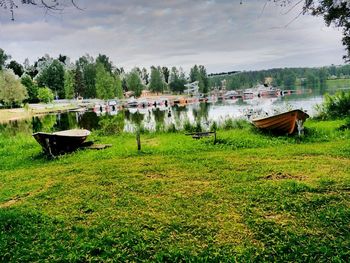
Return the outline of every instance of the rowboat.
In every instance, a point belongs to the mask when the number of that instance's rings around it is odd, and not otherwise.
[[[302,128],[304,121],[310,116],[301,110],[298,109],[268,117],[262,118],[253,119],[252,122],[257,128],[274,131],[274,132],[292,134],[297,130]]]
[[[74,151],[85,141],[87,137],[90,133],[90,131],[82,129],[73,129],[51,133],[39,132],[33,134],[33,136],[36,140],[42,147],[45,153],[49,155],[54,156],[65,153]]]

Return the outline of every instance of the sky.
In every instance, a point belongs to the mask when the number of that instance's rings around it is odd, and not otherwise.
[[[87,53],[95,57],[99,54],[107,54],[115,65],[129,70],[136,66],[148,68],[152,65],[183,67],[187,71],[195,64],[205,65],[209,74],[237,70],[256,70],[280,67],[313,67],[343,64],[342,56],[346,53],[341,43],[342,34],[341,30],[333,27],[326,27],[321,17],[302,15],[295,19],[302,7],[282,8],[262,0],[243,0],[241,5],[239,0],[108,0],[102,1],[84,0],[75,0],[81,10],[68,5],[62,12],[47,12],[42,8],[19,5],[15,12],[15,20],[11,21],[10,12],[0,9],[0,47],[15,60],[21,63],[28,57],[31,63],[46,54],[56,58],[59,54],[67,55],[72,61]]]

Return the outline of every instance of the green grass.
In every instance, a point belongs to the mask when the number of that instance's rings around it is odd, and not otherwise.
[[[348,262],[350,258],[350,206],[350,132],[337,130],[345,121],[334,121],[320,122],[311,120],[307,122],[306,135],[301,138],[263,134],[247,126],[229,130],[219,130],[217,143],[213,145],[213,138],[195,140],[181,133],[153,133],[141,135],[142,151],[138,154],[134,134],[100,137],[92,136],[101,143],[113,143],[112,147],[101,151],[85,150],[63,156],[54,160],[48,160],[41,153],[41,149],[29,135],[0,136],[0,262],[7,262],[89,262],[160,261],[177,262],[181,261],[190,262]]]
[[[327,87],[330,88],[336,88],[349,87],[350,85],[350,79],[336,79],[332,80],[326,80]]]

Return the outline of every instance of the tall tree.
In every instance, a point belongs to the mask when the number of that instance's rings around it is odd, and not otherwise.
[[[104,66],[105,70],[111,74],[113,70],[113,64],[110,60],[108,56],[100,54],[99,54],[97,58],[96,59],[96,64],[100,63],[101,64]]]
[[[4,50],[0,48],[0,69],[1,71],[4,66],[7,60],[11,58],[11,56],[10,56],[7,54],[6,54]]]
[[[198,80],[199,76],[199,70],[197,65],[193,65],[195,66],[191,68],[190,71],[190,82],[193,82]]]
[[[65,93],[64,90],[64,68],[62,64],[62,63],[57,60],[53,60],[53,62],[47,67],[42,70],[39,74],[36,79],[39,87],[47,87],[51,89],[54,93],[54,95],[59,97],[60,98],[64,98]]]
[[[12,107],[13,105],[22,103],[27,97],[27,93],[26,89],[22,84],[21,82],[11,70],[5,71],[0,71],[0,101],[3,101],[5,105]]]
[[[82,77],[84,84],[84,94],[81,95],[88,98],[95,98],[96,96],[96,89],[95,85],[96,75],[96,65],[94,61],[94,58],[88,54],[85,55],[81,57],[80,57],[76,63],[76,67],[79,67],[82,73]]]
[[[22,74],[21,81],[22,85],[23,85],[26,87],[28,95],[28,102],[33,103],[38,102],[38,97],[37,99],[38,91],[38,87],[37,85],[32,79],[29,75],[25,74],[23,76]]]
[[[162,69],[159,67],[151,67],[151,74],[149,88],[152,92],[156,92],[157,93],[162,92],[164,91],[165,83],[164,84]]]
[[[74,71],[68,70],[65,71],[64,80],[65,98],[68,99],[73,99],[74,97],[74,80],[75,78]]]
[[[116,90],[115,86],[116,86],[114,77],[107,71],[102,63],[98,63],[96,69],[96,93],[98,98],[103,99],[105,100],[114,98],[116,95]]]
[[[11,60],[7,66],[6,67],[13,70],[13,71],[17,76],[21,77],[23,75],[24,71],[24,70],[23,66],[14,60]]]
[[[162,71],[164,78],[165,83],[169,84],[167,83],[169,83],[169,78],[170,72],[168,68],[164,66],[162,67]]]
[[[114,81],[115,96],[122,99],[123,95],[122,81],[119,75],[114,75],[115,83]]]
[[[195,65],[194,66],[190,71],[190,80],[191,82],[198,81],[199,83],[199,88],[200,92],[205,93],[207,93],[209,88],[209,80],[206,71],[205,67],[202,65],[199,66]]]
[[[148,85],[149,83],[149,75],[146,68],[142,68],[142,73],[141,77],[142,75],[142,80],[144,85]]]
[[[203,93],[207,93],[209,89],[209,81],[205,67],[202,65],[200,65],[199,68],[199,72],[201,80],[203,84],[203,85],[200,91]]]
[[[133,91],[135,96],[138,97],[141,95],[143,87],[141,79],[137,70],[135,69],[133,69],[128,75],[127,73],[126,80],[127,88],[129,91]]]
[[[77,97],[82,96],[80,97],[84,97],[86,89],[86,88],[83,77],[82,71],[79,65],[78,63],[74,71],[74,92],[76,96]]]
[[[169,85],[170,89],[174,92],[178,92],[182,93],[184,91],[185,87],[186,79],[185,81],[185,76],[181,68],[179,71],[176,67],[172,67],[170,72]]]

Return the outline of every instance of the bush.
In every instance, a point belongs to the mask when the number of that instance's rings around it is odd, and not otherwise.
[[[110,135],[122,133],[124,129],[124,114],[121,112],[116,115],[112,117],[110,116],[106,116],[99,121],[100,129],[101,133],[104,135]]]
[[[48,103],[52,101],[53,101],[54,97],[54,95],[50,88],[44,87],[46,88],[39,88],[38,91],[38,98],[41,102]]]
[[[318,111],[318,118],[325,120],[325,119],[344,118],[350,115],[350,92],[344,93],[346,92],[342,91],[338,93],[337,93],[333,96],[327,94],[326,93],[324,102],[320,105],[315,106],[317,111]]]

